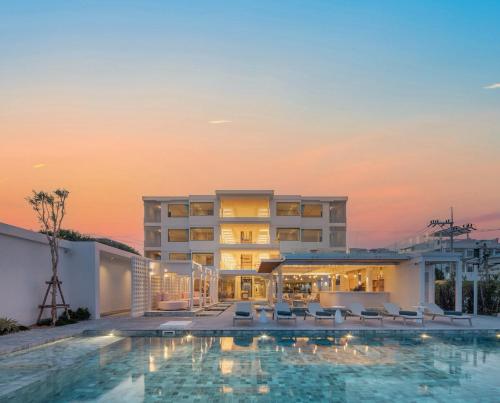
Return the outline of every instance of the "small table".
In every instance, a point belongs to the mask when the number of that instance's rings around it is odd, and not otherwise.
[[[306,315],[307,307],[303,306],[299,307],[295,306],[292,306],[290,309],[292,312],[298,316],[304,316],[304,320],[306,317]]]
[[[272,311],[273,311],[273,308],[269,306],[265,306],[261,305],[259,306],[255,306],[255,309],[258,314],[258,321],[261,323],[267,323],[268,321],[268,319],[267,312]]]
[[[338,323],[342,323],[342,312],[345,311],[346,311],[346,306],[342,306],[338,305],[339,306],[332,306],[324,308],[324,309],[327,313],[329,311],[334,313],[335,317],[335,322]],[[340,312],[340,321],[337,317],[337,312]]]

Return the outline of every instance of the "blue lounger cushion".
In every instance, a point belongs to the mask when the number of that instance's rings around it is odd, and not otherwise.
[[[281,316],[292,316],[292,312],[290,311],[277,311],[277,314]]]
[[[316,314],[318,316],[323,316],[327,317],[332,316],[332,314],[328,312],[322,311],[317,311]]]
[[[250,317],[248,316],[250,316],[250,312],[244,311],[237,311],[234,313],[238,316]]]
[[[447,315],[458,316],[462,316],[463,313],[459,311],[444,311],[444,314]]]
[[[361,311],[361,315],[366,316],[378,316],[378,312],[374,311]]]
[[[400,310],[399,313],[400,315],[409,316],[416,316],[418,315],[416,311],[412,311]]]

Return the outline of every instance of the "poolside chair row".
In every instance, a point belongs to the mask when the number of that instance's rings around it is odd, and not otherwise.
[[[409,311],[401,310],[397,304],[391,303],[383,303],[385,312],[381,313],[380,312],[366,309],[361,303],[356,302],[349,305],[347,311],[350,316],[357,317],[364,323],[368,320],[378,321],[383,325],[384,316],[396,319],[402,319],[405,326],[409,320],[424,325],[424,313],[429,315],[433,321],[437,317],[449,318],[452,324],[456,320],[467,320],[472,327],[471,317],[460,312],[449,311],[445,311],[435,304],[431,303],[425,305],[425,312],[417,311]],[[313,317],[315,321],[320,320],[333,320],[335,323],[335,315],[324,310],[318,302],[310,302],[304,315],[304,319],[308,316]],[[273,316],[278,322],[281,320],[291,320],[296,322],[297,318],[296,314],[292,312],[288,303],[282,302],[275,305]],[[236,311],[233,318],[233,324],[238,320],[253,320],[252,306],[250,302],[241,302],[236,304]]]

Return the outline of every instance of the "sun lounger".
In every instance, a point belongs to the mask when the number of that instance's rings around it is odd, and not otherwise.
[[[467,320],[470,326],[472,326],[471,316],[464,314],[461,312],[449,311],[445,311],[434,303],[426,303],[425,306],[425,314],[431,316],[432,321],[437,317],[449,318],[452,324],[455,320]]]
[[[279,320],[294,320],[296,323],[296,316],[290,309],[289,305],[285,302],[280,302],[282,303],[276,303],[275,308],[274,316],[279,323]]]
[[[367,320],[379,320],[382,326],[383,324],[383,318],[378,312],[374,311],[370,311],[368,310],[360,303],[355,302],[355,303],[350,304],[349,307],[350,315],[358,317],[363,321],[363,323]]]
[[[331,312],[327,312],[321,307],[320,303],[314,302],[312,302],[308,304],[307,309],[305,312],[304,319],[308,316],[314,317],[315,321],[317,320],[321,320],[325,319],[334,321],[335,317]]]
[[[383,303],[384,307],[386,311],[386,315],[391,317],[395,320],[397,318],[402,318],[405,325],[407,320],[415,320],[416,322],[420,321],[423,327],[424,321],[423,316],[421,312],[413,311],[409,311],[401,310],[397,304],[391,303]]]
[[[240,302],[236,304],[235,313],[233,317],[233,326],[237,320],[247,320],[253,321],[252,307],[250,302]]]

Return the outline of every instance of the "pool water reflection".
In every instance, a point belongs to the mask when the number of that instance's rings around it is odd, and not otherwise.
[[[76,401],[122,402],[157,401],[270,401],[286,400],[290,402],[398,401],[497,401],[500,391],[498,376],[500,367],[500,340],[493,335],[487,337],[467,336],[422,336],[403,337],[395,336],[323,338],[294,337],[290,336],[276,337],[261,335],[236,337],[120,338],[75,361],[69,369],[52,368],[48,381],[31,385],[16,393],[16,400],[51,401],[61,402]]]

